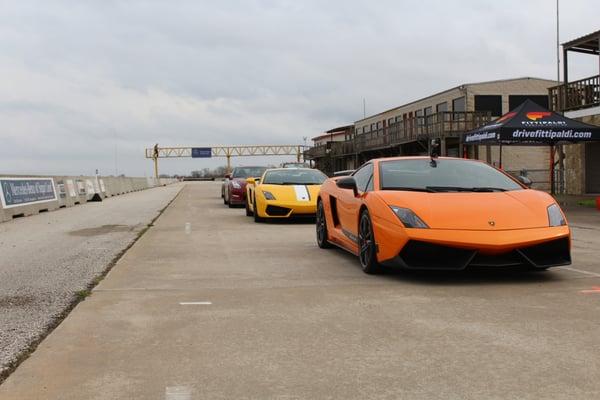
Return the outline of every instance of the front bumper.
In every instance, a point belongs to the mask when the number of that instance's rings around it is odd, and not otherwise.
[[[525,266],[541,269],[570,264],[570,231],[567,226],[542,228],[498,231],[469,231],[422,229],[405,229],[401,236],[395,228],[396,234],[392,235],[383,228],[376,236],[379,248],[378,258],[382,264],[399,266],[410,269],[462,270],[470,266],[498,267]],[[395,236],[396,240],[390,241]]]
[[[229,200],[232,205],[244,205],[246,201],[246,190],[244,189],[232,189],[234,188],[230,189],[230,196]]]
[[[279,202],[275,199],[270,201],[266,201],[266,204],[261,204],[260,216],[268,218],[279,218],[302,217],[313,217],[316,213],[316,204],[308,204],[286,203]]]

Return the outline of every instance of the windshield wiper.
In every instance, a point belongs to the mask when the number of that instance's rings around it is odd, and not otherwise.
[[[433,189],[435,189],[436,188],[428,187],[382,187],[382,190],[388,190],[405,191],[424,192],[433,193],[438,191]]]
[[[506,189],[494,187],[469,187],[447,186],[427,186],[427,188],[432,189],[436,191],[457,192],[494,192],[498,191],[501,192],[506,191]]]
[[[495,187],[475,187],[473,188],[472,188],[474,192],[503,192],[507,191],[507,189]]]

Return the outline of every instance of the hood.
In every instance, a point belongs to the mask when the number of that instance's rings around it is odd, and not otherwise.
[[[315,204],[322,185],[275,185],[265,184],[259,186],[259,190],[270,191],[274,196],[277,201],[287,202],[304,201]]]
[[[480,230],[484,231],[518,229],[540,228],[549,226],[547,207],[555,202],[552,197],[545,193],[532,190],[518,190],[516,191],[481,193],[466,192],[432,193],[389,191],[378,191],[379,196],[389,205],[408,208],[415,212],[431,229]]]

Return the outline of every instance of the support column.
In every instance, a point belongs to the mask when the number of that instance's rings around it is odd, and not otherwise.
[[[560,112],[564,113],[567,103],[568,93],[567,95],[568,79],[568,50],[563,47],[563,90],[561,94],[559,89],[559,94]]]
[[[226,173],[229,174],[231,173],[231,155],[229,154],[226,155],[227,162],[227,166]]]
[[[157,180],[159,178],[158,165],[158,158],[156,157],[153,158],[154,164],[154,175]]]
[[[551,144],[550,147],[550,192],[553,196],[555,194],[554,183],[554,154],[555,148],[554,144]]]

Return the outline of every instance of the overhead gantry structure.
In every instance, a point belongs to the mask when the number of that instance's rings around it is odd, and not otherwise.
[[[145,157],[154,161],[154,173],[156,178],[159,178],[158,167],[158,158],[201,158],[226,157],[227,161],[227,173],[231,172],[231,158],[235,156],[276,156],[295,155],[299,163],[303,157],[303,153],[307,146],[303,145],[248,145],[199,147],[159,147],[157,143],[154,147],[145,149]]]

